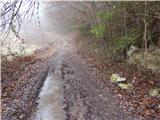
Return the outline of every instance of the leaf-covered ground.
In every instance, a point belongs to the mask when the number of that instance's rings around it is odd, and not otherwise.
[[[41,59],[37,58],[34,56],[24,56],[15,58],[11,61],[6,61],[2,62],[2,66],[1,67],[2,71],[1,76],[2,74],[2,79],[1,83],[2,87],[2,119],[5,120],[11,120],[9,119],[15,120],[19,120],[27,118],[28,115],[34,111],[34,106],[37,104],[36,101],[37,96],[45,78],[48,69],[47,64],[45,59]]]
[[[101,58],[97,58],[96,55],[91,55],[87,53],[87,49],[81,49],[83,47],[79,44],[78,40],[78,45],[80,49],[80,53],[85,61],[87,62],[91,69],[91,73],[95,75],[97,80],[100,82],[102,82],[105,86],[109,88],[112,93],[116,94],[119,98],[120,102],[125,109],[134,113],[142,116],[146,118],[147,119],[152,119],[159,120],[160,118],[160,96],[152,97],[149,94],[150,90],[154,88],[160,87],[160,73],[156,72],[153,72],[144,68],[129,64],[126,62],[119,62],[121,63],[113,62],[103,62]],[[122,77],[126,78],[126,82],[129,83],[133,84],[134,89],[132,90],[122,90],[117,84],[111,83],[110,78],[113,73],[117,73],[118,74]]]
[[[64,96],[68,98],[68,100],[73,99],[71,98],[80,94],[80,97],[84,98],[84,105],[87,98],[90,98],[90,102],[94,101],[91,105],[91,108],[95,108],[95,101],[101,100],[102,95],[98,96],[95,93],[97,87],[92,86],[87,82],[84,80],[89,80],[88,75],[92,75],[95,81],[96,79],[94,86],[98,85],[98,83],[111,92],[103,94],[108,94],[112,93],[118,97],[120,105],[119,107],[123,107],[127,111],[144,117],[148,120],[160,120],[160,97],[153,97],[149,96],[149,91],[153,88],[160,87],[160,73],[149,70],[122,62],[119,63],[115,62],[103,62],[96,57],[86,54],[85,49],[79,49],[78,53],[82,56],[82,61],[76,62],[74,57],[75,53],[77,54],[72,47],[66,46],[67,49],[71,50],[70,59],[66,59],[64,60],[67,65],[62,72],[64,72],[64,83],[67,83],[63,86],[72,85],[74,87],[70,87],[69,92],[71,89],[71,95],[69,97],[68,91]],[[41,51],[37,52],[35,56],[20,57],[16,58],[11,61],[2,62],[2,82],[2,120],[23,120],[29,117],[31,113],[35,110],[37,104],[36,101],[37,96],[47,73],[48,65],[48,56],[50,56],[54,53],[54,49],[44,49]],[[132,83],[134,89],[129,91],[127,90],[123,90],[115,84],[110,82],[110,78],[113,73],[116,73],[125,78],[127,83]],[[78,101],[76,105],[77,107],[76,115],[77,114],[82,105],[83,108],[88,107],[87,105],[84,107],[80,99],[80,104]],[[87,75],[84,69],[80,69],[82,66],[81,62],[85,62],[90,69],[85,69],[88,73]],[[76,82],[76,80],[70,82],[70,79],[66,78],[68,74],[74,78],[80,78],[80,81]],[[103,105],[110,104],[110,102],[102,104],[97,102],[96,101],[96,105],[107,111]],[[86,97],[83,96],[86,91],[92,90],[91,94]],[[86,90],[80,89],[84,87],[88,88]],[[111,101],[114,102],[113,99],[106,98]],[[67,104],[71,104],[71,101],[68,101]],[[85,73],[87,78],[83,78]],[[94,109],[97,111],[101,112],[101,110]],[[98,91],[102,92],[100,87]],[[94,110],[89,108],[86,110]],[[70,55],[66,54],[67,58]],[[83,84],[78,84],[82,82],[83,79]],[[75,88],[75,85],[80,86]],[[88,114],[85,113],[83,114],[87,116]],[[65,53],[68,51],[64,49]],[[117,109],[115,106],[113,110]],[[63,89],[66,90],[67,86]],[[87,87],[85,83],[88,83]],[[72,91],[72,88],[76,89]],[[70,71],[75,70],[70,73]],[[82,75],[79,73],[84,73]],[[80,75],[79,77],[76,75]],[[88,116],[87,118],[92,116]],[[101,104],[101,106],[98,105]]]
[[[118,95],[120,100],[122,100],[122,104],[125,105],[127,110],[134,112],[143,116],[149,119],[160,119],[160,99],[157,95],[157,97],[153,97],[149,96],[149,91],[153,88],[159,87],[160,85],[160,74],[151,72],[151,71],[138,68],[131,65],[127,65],[126,63],[119,63],[105,64],[105,66],[100,66],[100,64],[96,65],[98,64],[93,60],[89,59],[87,59],[88,64],[94,64],[90,67],[92,67],[92,73],[97,75],[98,79],[100,76],[101,80],[100,82],[104,82],[105,85],[110,88],[111,92],[112,92]],[[121,75],[123,77],[127,78],[127,82],[132,83],[134,87],[134,89],[130,91],[128,90],[123,90],[117,86],[117,85],[110,82],[110,78],[113,73],[117,73]]]

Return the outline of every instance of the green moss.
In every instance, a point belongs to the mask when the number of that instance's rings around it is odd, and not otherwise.
[[[154,88],[156,89],[151,89],[149,93],[150,96],[154,97],[160,95],[160,88]]]
[[[129,90],[133,89],[133,85],[130,83],[119,83],[118,86],[123,89],[128,90]]]
[[[121,77],[117,74],[112,74],[111,79],[110,77],[111,81],[111,82],[116,83],[126,81],[126,78],[123,78]]]
[[[119,75],[117,74],[112,74],[111,79],[110,77],[111,82],[116,83],[118,78],[119,78]]]
[[[103,38],[105,31],[106,30],[104,25],[100,24],[100,25],[93,26],[91,29],[91,33],[97,37],[98,38]]]

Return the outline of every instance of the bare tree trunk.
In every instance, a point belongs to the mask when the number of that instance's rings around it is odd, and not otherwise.
[[[124,26],[125,36],[128,37],[127,30],[127,18],[126,5],[124,5]]]
[[[144,32],[143,37],[145,45],[145,52],[147,52],[147,23],[145,18],[143,19],[144,23]]]
[[[126,4],[124,2],[124,26],[125,38],[124,43],[125,41],[124,46],[124,53],[123,51],[124,57],[127,57],[128,45],[127,41],[128,43],[127,38],[128,40],[127,28],[127,17]]]
[[[144,10],[145,14],[143,19],[144,23],[144,30],[143,37],[145,46],[143,47],[145,47],[144,58],[144,66],[147,67],[147,25],[146,14],[147,8],[146,10],[147,4],[146,0],[145,2],[145,12]]]

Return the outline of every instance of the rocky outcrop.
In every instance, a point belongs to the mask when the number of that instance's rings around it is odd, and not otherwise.
[[[154,71],[158,71],[156,70],[160,71],[160,48],[152,47],[149,48],[147,52],[146,52],[143,50],[141,50],[135,47],[136,46],[131,46],[131,48],[128,52],[128,59],[129,63],[136,64],[144,67],[148,69],[152,69]]]

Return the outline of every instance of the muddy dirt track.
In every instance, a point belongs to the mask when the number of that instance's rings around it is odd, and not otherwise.
[[[58,47],[56,51],[50,60],[50,66],[48,75],[46,79],[39,95],[38,105],[36,113],[32,117],[32,119],[37,120],[94,120],[138,120],[143,119],[136,116],[128,113],[121,108],[118,100],[116,96],[110,93],[108,89],[102,84],[96,81],[93,76],[90,75],[88,65],[82,59],[78,53],[75,44],[74,46],[74,41],[71,36],[63,36],[63,39],[59,40],[60,47]]]

